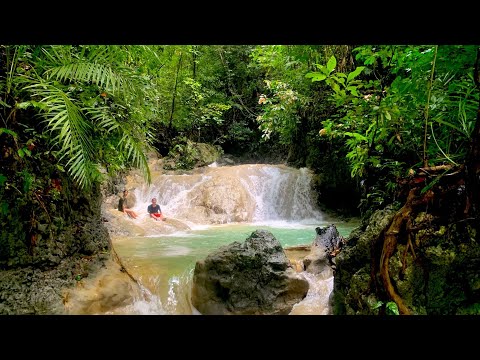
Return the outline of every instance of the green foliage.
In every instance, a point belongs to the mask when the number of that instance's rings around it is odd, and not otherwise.
[[[230,133],[229,136],[232,140],[233,141],[240,144],[249,142],[253,137],[254,131],[244,124],[245,123],[235,122],[231,125],[230,129]]]
[[[306,73],[306,77],[314,83],[325,83],[330,89],[330,100],[337,110],[322,122],[323,127],[319,132],[320,137],[326,140],[343,137],[352,176],[370,180],[363,208],[377,206],[394,199],[395,180],[407,173],[408,169],[422,161],[425,125],[427,120],[426,156],[431,166],[448,162],[456,164],[465,157],[477,114],[479,95],[473,81],[473,66],[477,49],[473,46],[439,46],[431,89],[432,62],[435,54],[435,46],[361,46],[353,50],[357,60],[362,64],[349,73],[337,72],[333,66],[336,62],[332,56],[325,65],[317,65],[318,71]]]
[[[364,135],[358,132],[346,131],[345,130],[353,129],[356,121],[355,115],[351,112],[341,119],[345,122],[338,124],[334,129],[334,123],[330,119],[323,122],[324,128],[322,134],[329,136],[344,136],[348,137],[345,143],[349,151],[346,156],[351,164],[351,176],[354,177],[358,176],[362,178],[365,174],[365,167],[369,161],[376,162],[375,158],[369,158],[369,147],[373,140],[372,137],[376,135],[372,130],[373,126],[369,127]],[[360,89],[366,85],[355,78],[361,74],[365,67],[358,67],[353,71],[348,74],[338,72],[334,72],[337,62],[335,56],[332,56],[325,66],[316,63],[316,65],[320,72],[311,72],[304,75],[308,78],[311,78],[313,82],[318,81],[324,81],[330,86],[333,91],[332,98],[336,106],[343,106],[348,103],[359,105]],[[387,111],[388,117],[391,116]]]
[[[385,314],[388,315],[399,315],[399,312],[398,307],[396,303],[392,301],[389,301],[385,303],[383,301],[379,301],[372,306],[372,310],[378,309],[384,306],[385,306]]]
[[[359,97],[359,90],[365,85],[360,81],[354,79],[361,74],[365,67],[361,66],[358,67],[347,75],[347,74],[338,71],[333,73],[337,65],[337,61],[334,55],[327,62],[326,66],[316,64],[317,68],[321,71],[317,72],[310,72],[305,75],[306,78],[311,78],[312,82],[321,81],[325,81],[332,89],[334,91],[333,96],[337,106],[342,106],[348,101],[357,102],[351,99],[351,97]]]
[[[51,84],[41,82],[24,88],[32,91],[32,96],[39,99],[41,103],[46,103],[45,124],[47,129],[52,133],[51,140],[52,142],[60,145],[60,161],[63,157],[67,157],[66,165],[74,180],[78,182],[81,186],[89,187],[92,176],[89,172],[93,166],[92,162],[94,151],[91,142],[91,125],[83,115],[78,105],[74,103],[76,102],[60,89]]]
[[[386,303],[386,314],[389,315],[399,315],[399,312],[398,307],[396,303],[392,301],[390,301]]]
[[[353,49],[347,46],[267,45],[258,46],[200,45],[137,46],[97,45],[20,46],[1,45],[3,75],[0,79],[1,136],[8,141],[7,152],[25,165],[37,156],[31,145],[46,142],[50,147],[48,156],[84,189],[102,179],[103,167],[110,174],[133,167],[141,168],[148,182],[150,176],[146,156],[152,143],[163,150],[162,154],[183,154],[178,166],[185,168],[192,166],[193,150],[189,148],[188,141],[220,144],[230,151],[257,151],[261,137],[272,149],[276,146],[297,152],[313,166],[325,163],[314,158],[327,152],[347,159],[352,183],[366,184],[364,204],[380,205],[395,199],[397,179],[422,161],[424,132],[427,127],[426,151],[429,164],[461,163],[467,152],[477,115],[479,93],[474,84],[473,71],[477,47],[456,45],[365,45]],[[29,131],[28,139],[21,136],[25,128]],[[174,141],[175,137],[184,138],[183,142]],[[16,182],[19,191],[24,186]]]
[[[1,202],[0,203],[0,215],[4,216],[8,215],[9,211],[9,206],[7,202],[3,201]]]
[[[460,315],[480,315],[480,303],[475,303],[459,310],[457,314]]]
[[[306,100],[302,95],[290,88],[288,84],[280,81],[272,81],[266,80],[267,89],[270,90],[270,96],[265,95],[259,99],[259,103],[263,105],[263,113],[256,118],[263,133],[262,138],[269,139],[274,132],[279,134],[280,138],[280,143],[285,144],[291,143],[299,121],[299,109],[306,104]]]
[[[29,192],[31,187],[34,180],[34,176],[24,169],[19,174],[23,180],[23,192],[24,194]]]
[[[172,159],[174,164],[173,166],[167,166],[167,169],[183,169],[188,170],[193,168],[197,160],[198,154],[197,150],[192,142],[185,137],[180,137],[175,139],[175,144],[167,156]]]
[[[197,141],[202,141],[202,132],[206,132],[209,129],[221,127],[224,122],[224,113],[231,108],[231,105],[219,102],[215,102],[215,93],[208,89],[203,88],[200,83],[190,78],[185,78],[184,83],[189,87],[190,95],[186,100],[187,110],[189,115],[188,119],[184,122],[183,126],[195,130],[197,137]]]
[[[2,196],[2,200],[0,203],[0,215],[2,215],[4,216],[8,214],[8,204],[7,202],[3,200],[3,196]],[[8,178],[2,174],[0,174],[0,195],[2,195],[3,195],[5,186],[6,186],[6,182]]]
[[[307,63],[312,55],[312,48],[304,46],[258,46],[252,52],[251,56],[255,64],[265,71],[264,87],[261,91],[261,96],[257,99],[261,112],[256,116],[256,120],[262,133],[262,138],[267,141],[274,135],[278,135],[278,140],[282,145],[294,143],[299,131],[302,116],[311,99],[308,95],[308,82],[303,75],[308,68]]]
[[[10,135],[15,139],[19,136],[13,131],[5,128],[0,128],[0,135],[5,134],[3,133]]]
[[[149,106],[151,98],[155,98],[155,88],[151,86],[152,81],[151,67],[144,64],[159,63],[156,51],[150,47],[87,46],[41,46],[32,48],[26,47],[12,47],[18,55],[13,59],[22,65],[12,69],[9,75],[11,79],[10,89],[17,92],[20,99],[12,111],[31,111],[44,118],[43,125],[48,134],[46,139],[59,151],[52,153],[65,166],[72,179],[84,188],[88,188],[95,182],[102,179],[98,166],[116,162],[120,159],[127,165],[139,167],[143,170],[146,180],[151,181],[145,154],[148,150],[151,139],[149,117],[156,112]],[[17,150],[19,157],[32,156],[28,148],[22,147]]]

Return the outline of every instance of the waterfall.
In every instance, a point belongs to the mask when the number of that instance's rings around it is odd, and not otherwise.
[[[316,195],[311,186],[312,172],[306,168],[296,169],[281,165],[269,165],[249,164],[235,166],[213,167],[206,167],[187,174],[155,174],[149,187],[144,184],[138,187],[134,191],[137,201],[133,209],[145,212],[152,198],[156,197],[166,217],[182,219],[194,224],[218,224],[240,222],[304,221],[321,221],[323,217],[316,205]]]
[[[203,259],[211,252],[234,241],[242,242],[257,228],[269,229],[284,247],[310,245],[316,236],[315,227],[325,225],[334,221],[339,225],[339,221],[323,215],[316,205],[316,193],[312,189],[312,172],[306,168],[296,169],[281,165],[249,164],[232,166],[210,166],[196,169],[185,173],[152,171],[152,184],[146,185],[140,176],[134,173],[127,178],[127,187],[132,197],[130,205],[140,216],[136,219],[131,219],[116,209],[117,196],[102,209],[115,249],[130,273],[141,285],[141,291],[136,295],[132,304],[107,312],[129,314],[198,314],[191,304],[191,282],[196,261]],[[333,285],[333,276],[320,276],[306,273],[302,268],[296,270],[303,274],[310,284],[310,289],[306,297],[292,309],[292,314],[330,314],[331,310],[328,301]],[[157,222],[149,218],[146,209],[154,196],[168,220]],[[343,231],[350,231],[354,224],[344,225]],[[306,255],[300,250],[297,257],[301,259]]]

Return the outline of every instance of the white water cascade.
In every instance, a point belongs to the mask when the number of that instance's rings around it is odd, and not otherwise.
[[[138,219],[130,219],[115,208],[119,196],[114,196],[106,202],[103,210],[116,252],[129,272],[141,285],[141,291],[134,296],[135,300],[131,305],[106,312],[121,314],[196,314],[190,300],[191,284],[195,263],[220,247],[235,241],[243,241],[256,229],[267,229],[279,240],[297,270],[309,281],[310,289],[305,299],[293,307],[292,314],[330,314],[331,310],[328,301],[333,285],[333,274],[315,275],[302,271],[301,259],[309,253],[288,247],[300,245],[308,249],[316,236],[315,227],[331,224],[333,220],[344,236],[353,226],[325,216],[316,206],[316,195],[312,188],[312,172],[305,168],[297,169],[281,165],[249,164],[233,166],[218,166],[214,164],[185,173],[152,171],[152,183],[148,186],[137,173],[127,177],[126,187],[132,196],[129,206],[139,214]],[[156,198],[167,221],[154,221],[148,217],[147,208],[154,196]]]
[[[304,222],[308,223],[322,221],[323,217],[315,204],[316,198],[311,187],[311,173],[307,168],[295,169],[280,165],[265,165],[252,164],[229,167],[205,167],[203,171],[186,175],[173,175],[163,174],[154,178],[150,186],[142,185],[134,189],[136,199],[135,210],[144,211],[153,197],[156,197],[165,216],[180,219],[190,224],[219,224],[245,222],[256,223],[283,221]]]

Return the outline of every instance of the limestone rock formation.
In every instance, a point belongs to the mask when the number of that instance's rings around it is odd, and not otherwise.
[[[316,230],[316,237],[312,244],[310,253],[304,258],[303,262],[305,270],[317,275],[322,274],[322,278],[327,278],[333,275],[333,271],[331,259],[341,247],[344,241],[343,237],[341,237],[336,227],[333,224],[323,228],[317,227]]]
[[[194,272],[192,291],[192,303],[201,314],[289,314],[294,304],[302,300],[307,294],[309,287],[308,281],[293,269],[280,243],[268,230],[255,230],[244,243],[234,242],[207,256],[205,260],[197,261]]]

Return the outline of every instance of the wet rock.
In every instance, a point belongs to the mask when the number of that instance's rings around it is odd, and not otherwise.
[[[336,268],[334,280],[334,288],[332,297],[334,310],[334,314],[372,314],[370,305],[372,302],[366,289],[370,289],[369,285],[371,278],[365,274],[370,274],[372,243],[375,243],[384,229],[389,225],[396,212],[393,208],[387,208],[373,213],[365,227],[359,227],[354,230],[346,240],[345,245],[336,258]]]
[[[414,252],[407,245],[407,236],[399,236],[395,251],[391,256],[388,262],[390,279],[399,297],[412,314],[431,315],[479,314],[480,280],[479,271],[480,247],[472,231],[473,227],[462,222],[447,225],[433,214],[420,213],[415,216],[415,225],[419,230],[410,234]],[[346,245],[337,257],[337,268],[334,280],[334,293],[333,297],[335,314],[356,314],[367,315],[377,313],[376,305],[380,300],[384,304],[389,300],[385,294],[379,272],[378,260],[382,254],[384,234],[396,211],[391,208],[377,211],[372,215],[366,227],[353,232],[347,240]]]
[[[67,314],[100,314],[114,311],[119,308],[122,308],[133,303],[134,299],[137,294],[135,285],[124,271],[123,273],[118,263],[110,260],[102,270],[97,272],[95,276],[77,281],[76,287],[65,292],[64,295],[64,306]]]
[[[205,260],[197,261],[194,272],[192,291],[192,303],[201,314],[289,314],[294,304],[300,301],[306,296],[309,286],[308,281],[293,269],[281,245],[269,231],[263,230],[256,230],[244,243],[236,242],[220,248],[215,252],[207,256]]]
[[[305,270],[314,274],[320,274],[324,273],[325,278],[329,277],[333,275],[332,263],[331,260],[334,253],[339,250],[344,242],[343,238],[339,233],[336,227],[333,224],[323,228],[317,227],[316,230],[316,237],[312,244],[310,253],[303,260]]]
[[[38,226],[26,228],[11,226],[2,229],[9,233],[6,243],[1,235],[2,245],[8,245],[1,260],[2,270],[0,270],[0,314],[35,314],[44,315],[65,313],[62,293],[76,285],[75,275],[80,274],[93,274],[101,268],[109,256],[110,244],[109,235],[101,220],[101,196],[99,187],[95,186],[88,192],[81,192],[73,184],[69,191],[68,201],[58,202],[55,209],[49,208],[51,212],[41,211],[37,214]],[[19,237],[19,231],[31,231],[33,235],[28,239],[30,247],[27,252],[24,238]]]

